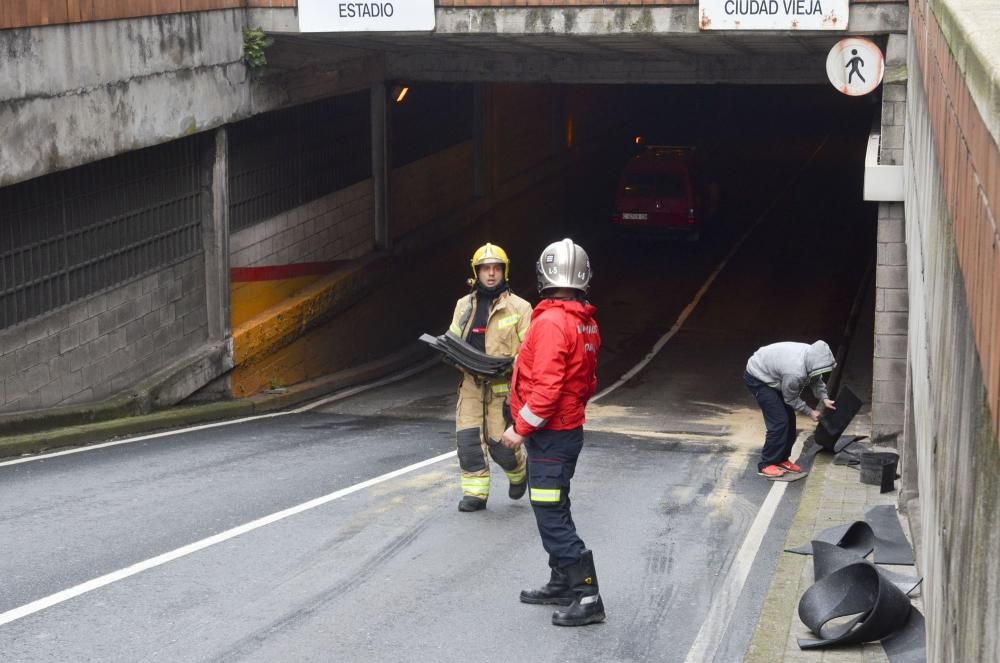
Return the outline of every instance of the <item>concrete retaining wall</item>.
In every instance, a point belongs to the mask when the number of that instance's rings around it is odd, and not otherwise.
[[[908,352],[910,383],[902,471],[909,496],[915,484],[919,497],[907,503],[912,529],[917,533],[919,570],[924,577],[924,600],[928,632],[928,661],[977,661],[1000,660],[1000,603],[1000,565],[996,553],[996,515],[1000,505],[1000,451],[973,321],[957,241],[956,228],[974,219],[955,215],[940,168],[938,141],[932,119],[948,112],[948,106],[929,104],[924,68],[929,60],[917,40],[910,40],[908,106],[906,133],[906,233],[908,250],[909,326]]]
[[[205,293],[205,263],[202,255],[196,255],[165,269],[122,286],[74,303],[54,313],[0,332],[0,412],[14,412],[105,399],[159,371],[166,363],[187,355],[208,340]]]

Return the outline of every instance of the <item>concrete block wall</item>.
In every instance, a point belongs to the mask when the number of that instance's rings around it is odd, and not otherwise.
[[[250,227],[230,234],[230,267],[258,267],[310,262],[322,262],[359,258],[374,249],[373,180],[368,179],[327,195]]]
[[[908,319],[908,300],[904,208],[903,203],[879,203],[876,260],[876,275],[872,418],[873,434],[883,444],[894,445],[903,429]]]
[[[873,435],[883,444],[894,445],[903,429],[905,404],[908,313],[907,266],[904,209],[903,203],[884,202],[879,204],[877,224],[875,333],[873,367],[872,418]],[[904,135],[906,115],[906,85],[905,80],[882,84],[880,163],[886,165],[902,165],[904,156]],[[886,66],[889,71],[902,69],[906,62],[906,35],[894,34],[889,36],[886,52]]]
[[[394,240],[417,230],[423,225],[457,210],[472,200],[474,193],[473,146],[471,140],[450,147],[440,152],[392,170],[390,176],[390,231]]]
[[[117,394],[159,370],[170,360],[182,358],[207,341],[207,316],[205,294],[205,261],[200,253],[160,271],[71,304],[53,313],[0,331],[0,412],[15,412],[104,399]]]

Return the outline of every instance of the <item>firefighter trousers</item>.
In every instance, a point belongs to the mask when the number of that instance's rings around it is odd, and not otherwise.
[[[490,383],[480,382],[466,373],[459,387],[456,417],[456,436],[458,457],[461,470],[461,484],[463,495],[476,497],[485,500],[489,497],[490,481],[489,457],[493,459],[504,471],[512,484],[520,484],[526,480],[526,457],[523,448],[512,450],[501,445],[499,441],[510,420],[508,403],[509,381]]]
[[[528,492],[543,546],[550,557],[550,564],[556,559],[557,566],[565,568],[578,562],[586,550],[586,546],[577,533],[570,507],[570,486],[584,441],[583,427],[569,430],[536,430],[525,442],[528,461]]]

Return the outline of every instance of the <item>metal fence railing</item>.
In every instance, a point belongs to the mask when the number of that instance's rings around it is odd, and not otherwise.
[[[230,227],[234,232],[371,177],[371,136],[368,92],[359,92],[257,116],[229,126],[229,174]]]
[[[201,229],[209,181],[200,161],[205,138],[197,136],[121,155],[0,189],[0,329],[7,328],[113,286],[119,285],[201,251]]]

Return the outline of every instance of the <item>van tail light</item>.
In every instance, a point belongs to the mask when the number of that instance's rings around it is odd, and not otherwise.
[[[695,222],[695,212],[694,208],[690,208],[688,212],[688,224],[692,226]]]
[[[614,212],[612,215],[612,223],[615,224],[621,224],[622,222],[622,216],[621,212]]]

